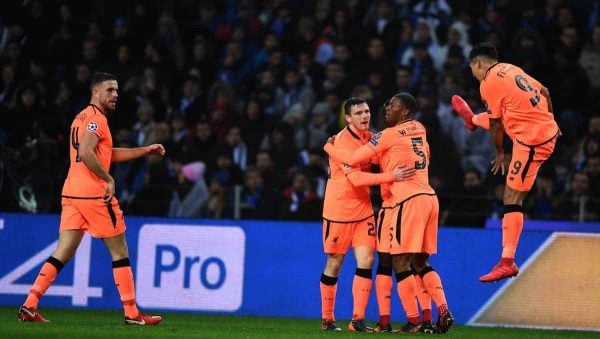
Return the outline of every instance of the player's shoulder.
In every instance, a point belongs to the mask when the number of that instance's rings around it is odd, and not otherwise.
[[[335,142],[339,142],[345,144],[353,144],[369,138],[373,135],[370,131],[366,131],[356,132],[351,130],[351,129],[347,127],[338,132],[335,136]]]

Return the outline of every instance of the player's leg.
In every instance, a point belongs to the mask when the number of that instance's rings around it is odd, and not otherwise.
[[[327,256],[325,268],[320,278],[321,306],[322,304],[322,330],[327,331],[331,330],[336,331],[341,331],[341,328],[335,324],[335,317],[334,313],[338,279],[340,270],[344,259],[345,254],[328,253]]]
[[[37,311],[39,301],[53,282],[64,266],[74,255],[79,245],[84,234],[83,230],[64,230],[59,233],[58,245],[54,252],[43,265],[24,303],[19,312],[18,317],[20,321],[48,322]]]
[[[438,313],[438,319],[435,331],[442,333],[447,332],[454,322],[454,318],[449,310],[445,294],[441,277],[428,262],[429,254],[427,253],[418,253],[413,258],[413,264],[415,268],[419,273],[419,277],[427,291],[436,304]],[[423,320],[423,325],[420,332],[429,333],[433,333],[433,327],[431,324],[431,314],[429,315],[430,319],[426,319],[424,313]]]
[[[422,238],[422,225],[416,217],[415,212],[410,210],[413,207],[411,202],[414,198],[397,205],[393,210],[390,230],[391,236],[390,252],[392,256],[392,265],[396,278],[396,288],[408,321],[405,325],[397,331],[407,333],[417,333],[420,325],[420,318],[416,296],[417,287],[416,282],[413,276],[411,267],[412,255],[420,250]]]
[[[464,99],[458,95],[454,95],[451,100],[451,103],[454,110],[463,118],[465,126],[468,130],[472,131],[479,127],[489,130],[489,114],[474,114],[470,107]]]
[[[375,287],[380,319],[375,330],[377,332],[390,332],[391,330],[390,314],[391,308],[391,298],[393,283],[392,275],[393,271],[391,261],[391,255],[388,253],[378,252],[378,265],[376,274]]]
[[[398,330],[399,332],[408,333],[415,333],[419,331],[420,325],[421,322],[416,298],[417,288],[416,282],[413,276],[411,268],[411,263],[412,253],[402,253],[398,254],[392,254],[392,264],[394,271],[395,271],[397,292],[406,315],[408,323]]]
[[[542,163],[551,155],[554,148],[554,140],[544,145],[536,147],[523,145],[517,142],[513,142],[513,149],[511,161],[507,172],[505,191],[503,199],[504,205],[504,213],[502,221],[502,253],[501,258],[497,265],[493,267],[489,273],[480,277],[480,282],[494,282],[506,278],[516,276],[519,271],[514,259],[516,251],[524,223],[523,201],[533,186],[537,174]]]
[[[392,332],[390,319],[391,307],[391,298],[393,285],[391,255],[389,254],[390,246],[390,225],[391,215],[389,214],[392,210],[388,208],[381,208],[378,215],[377,240],[378,265],[376,271],[375,286],[379,315],[380,318],[375,329],[376,332]]]
[[[426,216],[423,234],[423,241],[420,253],[414,255],[412,264],[419,274],[430,296],[436,304],[438,313],[438,320],[436,326],[437,333],[446,333],[455,321],[449,309],[445,295],[441,277],[429,264],[428,259],[430,255],[437,252],[438,223],[439,217],[439,203],[436,196],[419,196],[414,199],[414,203],[420,207],[416,210],[428,212],[422,214],[423,219]]]
[[[421,310],[422,332],[427,333],[434,333],[428,331],[433,330],[432,303],[432,299],[422,279],[418,273],[418,270],[412,267],[413,272],[413,276],[415,280],[417,288],[417,292],[416,294],[418,303]]]
[[[91,225],[89,231],[92,236],[102,239],[110,254],[112,259],[113,277],[124,309],[125,321],[126,324],[146,325],[156,325],[163,319],[159,316],[154,316],[141,313],[137,307],[135,295],[135,284],[125,237],[125,233],[126,227],[124,222],[123,215],[116,198],[113,198],[110,204],[106,204],[102,201],[97,201],[97,205],[95,205],[86,212]]]
[[[366,325],[364,318],[372,287],[372,270],[374,259],[374,255],[376,244],[376,230],[374,216],[361,222],[357,222],[353,228],[352,245],[357,265],[352,285],[353,303],[353,313],[352,320],[348,327],[350,331],[367,332],[372,332],[374,329]]]
[[[129,257],[128,250],[125,238],[125,232],[112,237],[102,238],[112,258],[113,276],[124,310],[126,324],[147,325],[156,325],[163,319],[159,316],[145,315],[139,311],[136,304],[134,279]]]
[[[327,220],[323,220],[322,229],[322,238],[324,251],[327,257],[324,270],[320,278],[320,282],[322,321],[321,329],[325,331],[341,331],[341,328],[335,324],[335,314],[334,316],[338,277],[347,251],[351,244],[352,238],[352,224],[338,223]]]

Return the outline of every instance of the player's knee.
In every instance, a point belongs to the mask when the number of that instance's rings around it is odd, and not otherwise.
[[[357,259],[357,266],[363,268],[370,268],[373,266],[374,260],[374,256],[372,255],[365,255],[358,258]]]
[[[55,258],[64,264],[65,264],[71,260],[74,256],[77,248],[72,248],[68,247],[70,248],[57,248],[55,252],[51,256]]]
[[[344,256],[342,255],[328,255],[326,266],[326,270],[329,272],[335,273],[337,277],[337,275],[338,275],[342,265]]]
[[[391,267],[392,263],[391,256],[389,253],[378,252],[378,266],[389,267]]]
[[[522,205],[523,201],[526,196],[528,192],[524,192],[515,190],[507,186],[505,189],[503,197],[503,201],[505,205]]]

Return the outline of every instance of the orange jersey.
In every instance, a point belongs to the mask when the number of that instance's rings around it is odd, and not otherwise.
[[[392,182],[388,182],[384,183],[380,183],[380,192],[382,200],[382,207],[390,207],[394,205],[395,204],[393,196],[391,190]],[[382,164],[382,160],[380,155],[377,159],[377,164]]]
[[[542,86],[540,82],[527,74],[520,68],[514,65],[506,63],[498,63],[490,68],[487,75],[480,83],[480,93],[489,113],[493,119],[501,118],[505,130],[511,139],[530,145],[535,145],[548,141],[558,133],[558,126],[554,119],[554,115],[550,112],[546,97],[540,94]]]
[[[78,153],[79,142],[86,130],[95,134],[99,140],[94,152],[103,168],[108,172],[110,167],[112,154],[112,137],[108,125],[106,116],[101,113],[100,109],[92,105],[88,105],[85,109],[80,112],[74,119],[71,125],[70,136],[70,167],[63,188],[62,195],[70,197],[81,197],[85,198],[96,197],[103,197],[105,182],[91,171],[80,159]]]
[[[344,163],[330,156],[329,161],[330,174],[327,183],[324,199],[323,218],[327,220],[339,222],[349,222],[363,220],[374,214],[370,199],[370,191],[369,186],[353,186],[346,175],[355,171],[360,171],[369,172],[371,162],[366,160],[353,166]],[[365,144],[372,135],[372,133],[368,131],[356,133],[346,127],[335,136],[335,142],[336,148],[344,149],[351,152]]]
[[[382,171],[387,172],[391,172],[400,166],[414,166],[417,170],[414,176],[405,180],[391,183],[391,193],[393,197],[394,204],[399,203],[417,194],[435,194],[433,188],[429,185],[428,172],[430,152],[427,140],[425,127],[419,122],[415,120],[407,120],[393,127],[387,128],[373,136],[366,145],[380,157]]]

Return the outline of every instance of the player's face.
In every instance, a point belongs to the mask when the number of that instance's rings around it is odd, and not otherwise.
[[[390,101],[390,102],[386,109],[385,122],[386,126],[391,127],[396,125],[400,121],[404,120],[407,114],[406,113],[407,111],[403,104],[401,100],[394,96]]]
[[[94,90],[102,109],[106,112],[115,110],[118,97],[118,84],[116,80],[108,80],[103,82],[96,86]]]
[[[357,130],[360,131],[365,131],[369,129],[370,118],[371,114],[368,104],[362,103],[363,104],[354,105],[350,107],[350,114],[346,116],[346,122]]]

